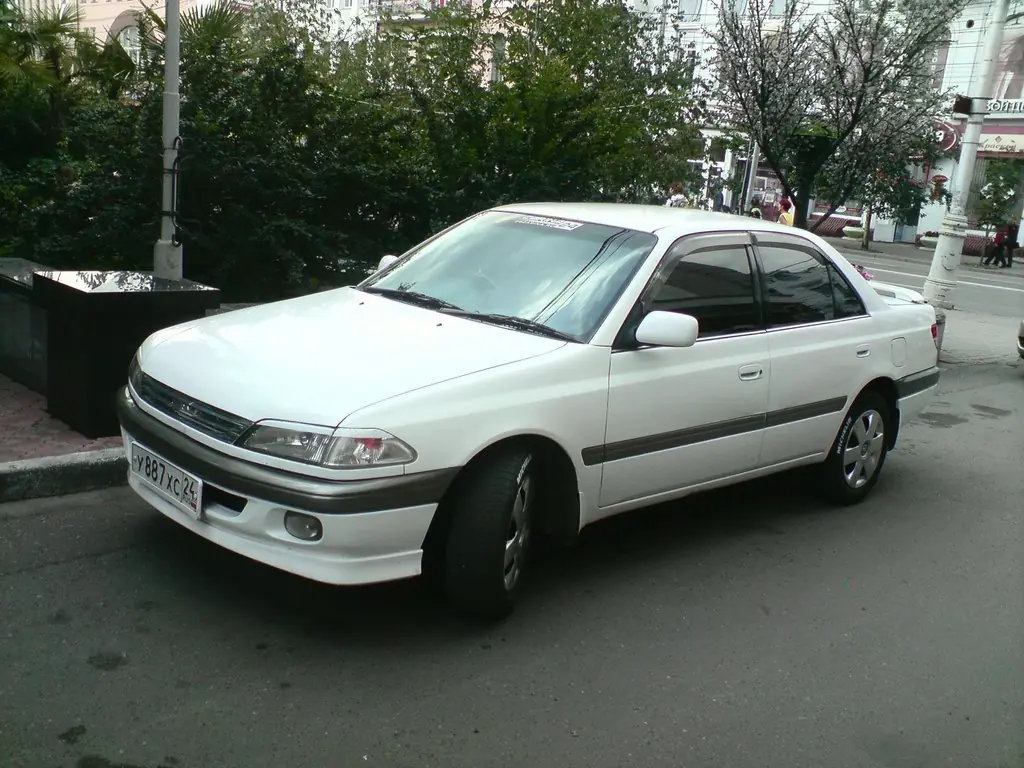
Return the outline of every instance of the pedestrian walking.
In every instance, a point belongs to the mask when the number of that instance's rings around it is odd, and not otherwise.
[[[996,268],[1011,268],[1014,250],[1019,247],[1017,237],[1019,225],[1010,224],[996,234],[985,258],[982,263],[987,266],[995,262]]]
[[[1013,259],[1014,253],[1020,246],[1018,241],[1019,225],[1015,223],[1008,226],[1006,235],[1004,241],[1006,268],[1011,268],[1013,264]]]
[[[993,238],[993,242],[986,247],[986,255],[982,263],[985,267],[992,264],[993,260],[997,262],[996,266],[1002,266],[1004,261],[1003,252],[1003,241],[1006,235],[1005,229],[998,231]]]

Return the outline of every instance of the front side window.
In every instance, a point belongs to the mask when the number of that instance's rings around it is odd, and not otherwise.
[[[672,311],[694,316],[699,322],[699,339],[758,330],[762,326],[753,286],[753,275],[747,251],[742,245],[701,249],[685,255],[670,272],[664,284],[655,290],[650,299],[649,310]]]
[[[827,321],[835,318],[832,285],[827,267],[822,258],[809,249],[777,244],[765,244],[757,246],[764,270],[768,319],[769,327],[773,328]]]
[[[446,311],[459,311],[470,317],[504,316],[538,323],[583,343],[591,337],[658,241],[654,235],[624,228],[521,213],[489,211],[470,218],[413,250],[389,269],[362,282],[359,289],[384,293],[404,292],[432,298],[447,305]]]

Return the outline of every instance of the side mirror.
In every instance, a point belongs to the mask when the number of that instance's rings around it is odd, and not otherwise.
[[[382,271],[390,266],[397,261],[400,257],[393,255],[386,255],[381,258],[377,268],[377,272]]]
[[[642,345],[683,348],[693,346],[698,338],[699,328],[697,319],[690,315],[664,311],[652,311],[645,316],[640,323],[635,334],[636,341]]]

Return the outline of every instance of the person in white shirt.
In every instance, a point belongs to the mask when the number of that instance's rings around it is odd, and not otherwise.
[[[685,196],[683,193],[683,188],[681,182],[672,182],[669,186],[669,197],[665,204],[666,207],[685,207]]]

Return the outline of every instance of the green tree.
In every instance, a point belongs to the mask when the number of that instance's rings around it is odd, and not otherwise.
[[[919,172],[924,165],[934,165],[940,154],[936,145],[933,131],[929,130],[915,135],[909,134],[901,140],[901,150],[887,155],[873,154],[877,163],[873,173],[858,172],[857,177],[858,185],[853,188],[853,196],[865,205],[865,224],[861,244],[862,249],[869,250],[873,218],[878,217],[889,219],[898,225],[916,222],[922,206],[931,198],[924,182],[918,180]],[[827,177],[819,180],[817,188],[821,194],[841,196],[842,192],[836,193],[837,186],[845,188],[848,182],[839,178],[838,185],[835,177]]]
[[[714,79],[729,99],[724,111],[731,121],[758,142],[762,155],[796,203],[795,224],[804,227],[810,200],[819,196],[817,186],[822,179],[828,180],[829,214],[853,194],[870,170],[884,164],[888,156],[906,154],[905,138],[917,136],[929,127],[945,96],[936,90],[929,56],[944,40],[950,25],[964,9],[968,0],[836,0],[825,10],[812,11],[802,0],[786,0],[780,14],[772,0],[727,0],[721,4],[717,26],[710,32],[717,50]],[[828,214],[811,226],[818,227]]]
[[[656,43],[653,24],[621,3],[554,1],[546,4],[518,3],[501,13],[489,7],[444,9],[431,15],[431,24],[414,26],[392,25],[382,44],[394,59],[403,60],[414,50],[411,66],[396,75],[400,92],[403,78],[423,131],[430,160],[428,195],[433,202],[433,229],[487,206],[521,200],[604,200],[651,201],[653,190],[694,175],[687,159],[702,152],[689,71],[674,64],[683,57],[673,43],[663,52]]]
[[[692,95],[689,70],[672,63],[673,46],[659,51],[648,22],[621,5],[592,2],[518,5],[500,13],[491,8],[459,8],[427,14],[417,26],[383,17],[380,32],[341,39],[315,0],[261,1],[245,16],[225,4],[182,15],[181,124],[177,220],[184,246],[186,277],[219,285],[228,299],[269,299],[357,279],[386,252],[399,253],[434,231],[482,208],[516,200],[650,200],[658,189],[691,173],[686,160],[701,153],[696,128],[701,108]],[[59,267],[150,268],[160,209],[163,21],[149,11],[139,14],[141,57],[134,63],[118,44],[94,51],[63,72],[81,72],[69,80],[61,140],[22,152],[20,168],[0,164],[0,235],[19,254]],[[40,84],[11,109],[23,122],[50,126],[48,88]],[[25,148],[31,132],[0,123]]]

